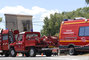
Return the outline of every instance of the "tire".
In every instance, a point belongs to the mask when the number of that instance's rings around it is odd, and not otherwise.
[[[49,57],[52,55],[52,51],[49,50],[45,52],[45,54],[48,58]]]
[[[69,52],[68,50],[69,55],[75,55],[76,52],[74,47],[69,47]]]
[[[30,58],[31,57],[35,57],[36,56],[36,52],[35,48],[30,48],[29,53]]]
[[[12,47],[10,50],[10,56],[12,57],[16,57],[16,53],[14,49]]]
[[[5,52],[5,57],[8,57],[9,56],[9,52],[7,52],[6,54]]]
[[[22,52],[22,57],[24,57],[24,54]]]
[[[1,53],[1,56],[3,56],[3,53]]]
[[[25,53],[25,56],[28,57],[29,57],[29,53]]]

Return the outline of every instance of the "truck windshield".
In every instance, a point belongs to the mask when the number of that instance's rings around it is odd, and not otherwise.
[[[8,40],[8,34],[3,34],[3,40]]]
[[[31,37],[38,37],[38,34],[28,34],[25,36],[30,38]]]
[[[20,34],[18,38],[18,41],[22,41],[23,34]]]

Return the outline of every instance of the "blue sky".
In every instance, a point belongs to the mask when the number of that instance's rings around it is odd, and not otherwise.
[[[81,8],[86,6],[85,0],[0,0],[0,17],[3,17],[3,21],[0,23],[0,27],[5,29],[5,21],[4,17],[5,19],[4,15],[5,13],[16,14],[23,14],[32,15],[33,17],[33,30],[35,31],[39,31],[40,33],[40,29],[41,31],[43,24],[44,26],[43,21],[44,17],[48,16],[48,18],[50,14],[54,14],[55,12],[59,13],[65,11],[70,11],[78,9],[76,8]]]

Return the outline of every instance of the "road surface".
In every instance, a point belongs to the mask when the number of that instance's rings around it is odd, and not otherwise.
[[[43,56],[31,57],[20,57],[22,56],[14,57],[2,57],[1,55],[0,60],[89,60],[89,56],[72,56],[66,55],[68,56],[55,56],[49,57]]]

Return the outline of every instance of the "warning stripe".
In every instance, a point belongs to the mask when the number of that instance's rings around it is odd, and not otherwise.
[[[74,24],[85,23],[89,23],[89,21],[85,21],[83,22],[78,22],[66,23],[63,24]]]
[[[59,40],[59,42],[89,42],[89,40],[84,40],[86,41],[80,40]]]

